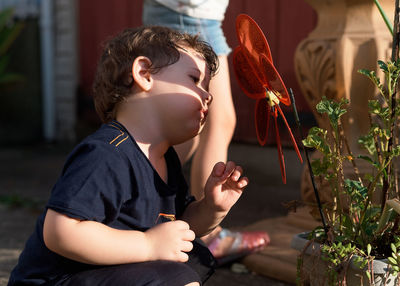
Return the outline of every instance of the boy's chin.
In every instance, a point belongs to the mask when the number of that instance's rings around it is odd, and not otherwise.
[[[184,143],[194,138],[199,135],[202,131],[204,127],[204,124],[197,128],[195,129],[190,132],[188,132],[187,136],[183,136],[176,141],[174,145],[176,145]]]
[[[197,136],[203,131],[205,123],[204,125],[204,123],[200,123],[200,124],[193,128],[192,129],[189,133],[188,131],[188,139],[185,141],[192,139]]]

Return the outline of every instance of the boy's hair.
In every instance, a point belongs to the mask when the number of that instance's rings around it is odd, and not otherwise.
[[[203,57],[212,77],[218,69],[218,57],[207,42],[199,40],[198,36],[194,36],[187,34],[183,34],[168,28],[159,26],[145,26],[143,27],[126,29],[106,43],[101,57],[99,61],[93,85],[94,97],[94,102],[96,111],[103,122],[108,122],[115,119],[115,106],[131,93],[131,89],[134,83],[132,75],[132,65],[134,60],[139,56],[145,56],[151,60],[150,73],[156,73],[162,68],[175,63],[179,60],[180,56],[179,49],[191,48],[197,52]]]

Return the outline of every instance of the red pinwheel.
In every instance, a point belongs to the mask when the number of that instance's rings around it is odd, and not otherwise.
[[[256,100],[255,113],[255,122],[257,137],[259,142],[262,146],[266,144],[268,133],[270,117],[274,118],[277,148],[283,183],[286,183],[286,175],[284,159],[277,121],[279,112],[288,130],[297,155],[302,163],[302,158],[293,135],[285,117],[279,105],[280,102],[290,107],[291,102],[286,88],[278,72],[274,66],[273,61],[268,43],[262,31],[255,21],[247,15],[241,13],[236,20],[236,29],[237,35],[240,45],[236,47],[233,53],[233,61],[235,74],[240,87],[247,96]]]

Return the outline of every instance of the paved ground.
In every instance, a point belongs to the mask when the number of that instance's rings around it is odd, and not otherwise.
[[[11,270],[16,263],[19,254],[27,238],[33,230],[36,218],[47,199],[51,189],[61,171],[64,159],[73,146],[62,146],[44,145],[7,148],[3,147],[0,151],[0,286],[6,285]],[[262,219],[285,215],[286,211],[282,205],[282,203],[299,198],[300,173],[302,168],[292,150],[284,149],[286,162],[287,178],[287,185],[282,184],[279,166],[275,148],[259,147],[254,145],[234,143],[230,149],[230,158],[243,166],[250,180],[250,184],[240,200],[223,223],[223,226],[231,228],[240,228]],[[220,285],[254,285],[289,286],[289,284],[251,273],[232,273],[230,265],[217,270],[216,274],[207,282],[207,286]]]

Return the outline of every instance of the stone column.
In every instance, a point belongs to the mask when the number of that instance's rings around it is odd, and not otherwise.
[[[377,91],[369,79],[357,72],[360,68],[374,70],[379,74],[377,60],[390,60],[392,37],[373,1],[369,0],[304,0],[315,9],[318,14],[318,23],[315,29],[298,46],[295,55],[295,72],[302,91],[320,127],[327,129],[329,124],[327,118],[323,117],[316,111],[315,106],[323,96],[333,99],[347,98],[350,102],[348,112],[343,121],[344,131],[352,151],[356,154],[360,152],[357,141],[360,136],[366,134],[369,128],[368,111],[368,100],[373,98]],[[303,175],[301,190],[303,197],[306,201],[312,200],[314,196],[308,174]],[[389,18],[393,18],[394,10],[394,0],[380,0],[382,6]],[[321,190],[323,201],[326,196],[325,191]]]

